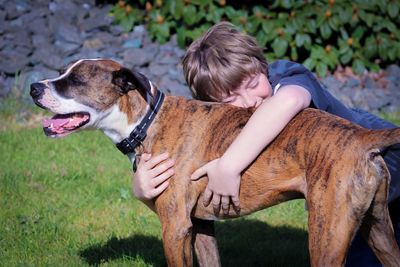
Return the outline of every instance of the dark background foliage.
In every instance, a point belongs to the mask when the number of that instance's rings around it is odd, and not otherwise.
[[[116,22],[120,24],[125,31],[130,31],[135,24],[146,24],[151,37],[161,43],[168,41],[172,35],[176,34],[179,46],[184,47],[197,38],[210,26],[222,20],[230,21],[248,33],[256,37],[260,45],[265,47],[265,53],[268,60],[272,60],[284,58],[303,63],[310,69],[316,72],[321,76],[325,76],[329,70],[334,70],[339,66],[351,66],[354,72],[361,73],[366,69],[374,71],[393,63],[398,63],[400,58],[400,20],[398,19],[400,2],[396,0],[383,1],[377,0],[366,1],[362,0],[332,0],[326,1],[306,0],[247,1],[241,4],[236,1],[216,0],[156,0],[150,1],[140,0],[138,1],[117,1],[111,12]]]

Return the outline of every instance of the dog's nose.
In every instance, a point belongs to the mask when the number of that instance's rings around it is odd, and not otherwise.
[[[42,96],[44,89],[47,87],[42,83],[32,83],[30,87],[31,88],[30,93],[31,97],[34,98],[38,98],[41,94]]]

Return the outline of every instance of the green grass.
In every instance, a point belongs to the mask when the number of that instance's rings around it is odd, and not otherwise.
[[[116,149],[109,139],[99,132],[82,132],[58,140],[46,138],[40,128],[19,127],[14,125],[0,130],[0,266],[83,266],[87,265],[118,266],[165,266],[162,245],[160,224],[156,215],[130,194],[131,168],[128,160]],[[216,227],[223,266],[264,265],[308,265],[306,226],[306,216],[303,201],[292,201],[247,217],[218,223]]]
[[[34,124],[22,115],[22,125],[9,112],[1,112],[3,124],[0,130],[0,266],[86,266],[90,265],[113,266],[166,266],[162,246],[160,226],[157,216],[139,201],[133,198],[130,192],[131,180],[131,167],[128,161],[101,132],[84,132],[56,140],[45,137],[41,129],[25,127],[28,125],[37,125],[38,118],[33,117]],[[307,237],[307,216],[302,199],[285,203],[240,219],[218,222],[216,228],[223,266],[308,266]],[[400,125],[400,118],[396,115],[388,118]]]

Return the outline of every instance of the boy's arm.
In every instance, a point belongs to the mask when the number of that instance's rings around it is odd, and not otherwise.
[[[238,136],[233,142],[221,158],[220,166],[229,172],[238,174],[244,170],[260,153],[284,128],[295,115],[302,110],[310,105],[311,100],[311,96],[309,92],[301,86],[293,85],[288,85],[279,89],[275,95],[270,98],[265,100],[256,110]]]
[[[300,111],[310,105],[311,100],[311,96],[309,92],[301,86],[293,85],[288,85],[279,89],[275,95],[265,100],[256,110],[240,133],[221,158],[212,161],[193,173],[192,179],[197,179],[207,173],[209,182],[205,191],[203,200],[205,205],[209,204],[212,197],[212,203],[215,209],[219,210],[220,202],[224,212],[227,213],[229,208],[229,198],[230,196],[235,207],[239,205],[239,198],[240,174],[260,153],[283,129],[294,116]]]

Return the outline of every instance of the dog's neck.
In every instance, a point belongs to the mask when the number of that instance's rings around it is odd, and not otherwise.
[[[131,92],[128,94],[138,94],[133,97],[127,94],[122,96],[119,101],[106,111],[102,117],[98,121],[100,122],[94,126],[104,132],[104,134],[110,138],[115,145],[125,138],[127,138],[136,126],[139,125],[146,113],[150,106],[137,92]],[[130,161],[133,162],[135,156],[132,152],[132,155],[128,154]]]
[[[132,132],[145,118],[147,113],[150,109],[150,104],[145,101],[139,94],[137,91],[132,91],[127,94],[122,96],[118,101],[118,103],[109,109],[99,125],[96,127],[100,129],[111,139],[114,144],[118,144],[124,139],[130,136]],[[135,152],[131,153],[126,154],[132,163],[133,163],[135,159]],[[151,85],[153,95],[157,95],[156,94],[157,89]]]

